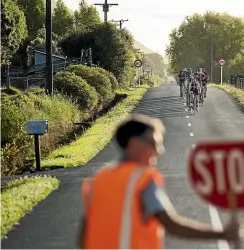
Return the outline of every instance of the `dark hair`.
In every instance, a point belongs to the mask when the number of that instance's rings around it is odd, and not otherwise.
[[[150,118],[146,116],[140,115],[133,115],[119,126],[116,132],[115,137],[118,144],[122,149],[126,148],[131,138],[135,137],[139,137],[147,131],[150,130],[154,131],[158,131],[162,133],[164,133],[165,130],[163,125],[161,121],[157,119]]]

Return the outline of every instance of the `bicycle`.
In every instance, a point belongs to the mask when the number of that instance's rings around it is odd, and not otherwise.
[[[198,87],[194,84],[195,85],[191,86],[188,96],[189,100],[189,110],[192,115],[192,110],[194,115],[195,115],[195,111],[198,111],[198,107],[199,101],[198,99],[199,91]]]

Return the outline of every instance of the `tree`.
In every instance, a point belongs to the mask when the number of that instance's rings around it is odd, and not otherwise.
[[[73,19],[73,18],[69,10],[64,3],[63,0],[58,0],[53,12],[53,32],[60,36],[64,36],[70,29],[72,27]]]
[[[26,50],[28,57],[28,64],[29,66],[33,64],[34,60],[33,50],[39,50],[45,52],[46,50],[46,32],[45,28],[41,28],[41,29],[37,31],[36,38],[30,42],[29,46],[27,46],[27,50]],[[58,35],[53,33],[52,34],[52,38],[53,54],[61,54],[61,50],[58,46],[59,39],[60,39]]]
[[[17,3],[24,12],[26,19],[27,26],[29,38],[32,39],[34,38],[37,31],[42,28],[45,24],[45,1],[43,0],[17,0]]]
[[[80,2],[79,9],[79,10],[74,12],[74,27],[76,31],[78,30],[82,30],[87,27],[92,27],[96,25],[101,23],[101,19],[100,18],[99,13],[95,7],[91,5],[89,5],[83,0]]]
[[[1,3],[1,60],[2,64],[9,64],[9,62],[14,53],[17,51],[20,45],[26,37],[27,35],[26,22],[25,17],[23,11],[21,11],[14,1],[10,0],[2,0]]]
[[[122,32],[115,27],[115,25],[108,23],[104,23],[97,25],[91,29],[78,32],[71,34],[63,40],[60,44],[65,54],[70,57],[80,57],[80,50],[85,49],[92,48],[93,58],[93,63],[100,62],[100,66],[109,71],[113,73],[121,85],[124,85],[130,82],[134,72],[133,69],[133,62],[135,57],[133,51],[133,42],[130,41],[133,39],[129,33],[125,31]]]
[[[155,74],[157,74],[160,78],[161,76],[161,78],[165,76],[165,68],[164,61],[162,56],[156,53],[150,53],[152,54],[147,54],[145,55],[149,65],[153,68]]]
[[[171,66],[171,70],[175,75],[180,68],[191,67],[191,68],[206,67],[210,72],[211,52],[210,39],[212,35],[213,62],[213,78],[215,81],[219,81],[219,67],[216,61],[221,57],[225,58],[226,62],[224,74],[224,80],[227,80],[228,76],[229,67],[231,67],[231,63],[244,47],[244,21],[240,18],[233,17],[227,14],[223,14],[211,12],[207,12],[203,15],[195,14],[191,17],[187,17],[178,29],[174,29],[170,35],[170,44],[167,48],[166,52],[169,57]]]

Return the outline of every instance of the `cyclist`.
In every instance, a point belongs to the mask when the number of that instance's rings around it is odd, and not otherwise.
[[[183,84],[185,88],[186,86],[185,87],[186,75],[186,71],[187,71],[185,67],[184,69],[180,70],[179,74],[178,75],[179,79],[180,91],[180,97],[183,97]]]
[[[191,82],[190,87],[190,91],[192,91],[194,96],[195,96],[196,100],[196,108],[198,111],[199,103],[199,96],[201,88],[201,78],[199,73],[197,72],[196,71],[193,75],[194,77]]]
[[[202,80],[202,82],[204,89],[204,98],[206,98],[207,91],[207,87],[209,79],[209,76],[205,68],[204,67],[203,72],[204,76]]]

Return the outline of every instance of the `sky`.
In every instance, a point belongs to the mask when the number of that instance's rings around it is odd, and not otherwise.
[[[132,34],[136,40],[158,53],[164,55],[166,47],[169,43],[169,35],[173,29],[179,26],[187,15],[191,15],[194,13],[202,13],[209,11],[226,12],[234,16],[240,17],[244,17],[244,0],[205,0],[203,1],[197,0],[122,0],[108,0],[108,3],[117,3],[120,5],[110,7],[110,11],[108,14],[108,20],[112,20],[129,19],[129,22],[125,22],[123,27],[126,27]],[[72,11],[78,8],[78,4],[80,0],[63,0]],[[104,0],[87,0],[88,4],[100,3],[104,3]],[[96,6],[102,19],[104,15],[100,6]]]

